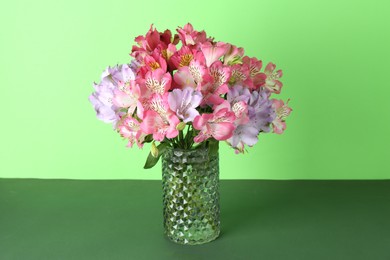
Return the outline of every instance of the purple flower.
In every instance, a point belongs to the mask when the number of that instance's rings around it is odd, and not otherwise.
[[[237,126],[233,133],[233,135],[228,141],[232,147],[236,149],[239,153],[244,151],[244,145],[252,146],[256,144],[258,140],[258,136],[259,132],[253,123],[249,122],[246,124]]]
[[[180,89],[175,89],[169,93],[168,98],[168,102],[170,109],[176,113],[176,115],[186,123],[194,120],[194,118],[200,113],[196,109],[200,104],[203,98],[201,93],[189,87],[187,87],[182,90]]]
[[[275,114],[272,108],[272,102],[269,98],[269,93],[265,91],[261,90],[259,91],[254,91],[251,93],[251,97],[249,101],[248,108],[249,118],[251,123],[256,127],[259,132],[270,132],[270,125],[275,118]]]
[[[140,67],[141,67],[141,62],[140,64],[137,60],[133,59],[135,60],[132,60],[129,66],[133,71],[133,72],[137,72]]]
[[[244,87],[240,85],[234,85],[234,86],[230,88],[227,94],[227,98],[228,102],[232,105],[237,102],[243,101],[246,103],[248,103],[251,97],[251,94],[248,88]]]
[[[117,66],[111,68],[110,67],[107,69],[109,74],[114,82],[116,86],[123,84],[135,79],[135,75],[133,71],[130,67],[129,65],[125,64]]]
[[[97,84],[94,84],[95,91],[89,96],[89,100],[92,104],[96,112],[97,118],[107,123],[112,123],[115,128],[118,121],[122,112],[119,111],[120,108],[113,103],[114,96],[116,91],[127,82],[134,79],[135,77],[134,73],[129,66],[127,64],[116,66],[112,68],[108,67],[101,75],[101,82]]]
[[[272,107],[272,103],[269,99],[269,95],[264,91],[254,91],[250,93],[249,89],[240,85],[235,85],[228,91],[227,98],[233,108],[235,103],[243,102],[247,104],[248,116],[249,120],[242,121],[246,123],[237,125],[232,137],[227,140],[233,148],[235,148],[236,152],[244,152],[245,145],[252,146],[258,142],[258,134],[261,132],[270,132],[270,125],[275,116]]]

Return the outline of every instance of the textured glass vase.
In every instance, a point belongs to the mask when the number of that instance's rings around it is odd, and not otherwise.
[[[220,212],[219,203],[219,160],[218,153],[209,157],[208,149],[204,148],[192,150],[186,150],[169,148],[162,156],[162,174],[163,196],[164,231],[168,238],[176,243],[192,245],[206,243],[211,241],[217,238],[220,232],[220,223],[219,216]]]

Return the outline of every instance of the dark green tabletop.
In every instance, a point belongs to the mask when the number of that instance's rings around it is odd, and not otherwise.
[[[390,260],[390,181],[221,181],[221,221],[222,235],[216,240],[207,244],[196,246],[186,246],[174,244],[163,236],[161,181],[133,181],[127,180],[93,181],[10,179],[0,179],[0,260],[17,259],[110,259],[253,259],[278,260],[301,259],[318,260],[322,259],[337,260]]]

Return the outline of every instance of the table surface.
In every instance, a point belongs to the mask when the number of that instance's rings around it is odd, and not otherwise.
[[[304,259],[317,260],[325,259],[334,260],[390,260],[390,180],[376,181],[279,181],[257,180],[252,181],[234,180],[223,180],[220,185],[221,221],[221,236],[216,240],[208,244],[193,246],[185,246],[172,243],[163,235],[161,181],[121,180],[47,180],[25,179],[0,179],[0,259],[28,259],[137,259],[257,259],[274,260]]]

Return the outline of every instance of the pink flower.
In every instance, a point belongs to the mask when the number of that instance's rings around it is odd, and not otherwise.
[[[165,73],[161,68],[155,69],[157,70],[147,72],[145,76],[145,79],[139,79],[139,82],[141,86],[141,92],[143,96],[149,96],[148,94],[152,93],[163,94],[167,92],[170,89],[171,85],[172,78],[169,72]]]
[[[179,32],[179,37],[183,44],[184,45],[194,45],[198,43],[202,43],[206,41],[207,40],[206,35],[207,34],[203,31],[199,32],[193,29],[193,26],[189,23],[187,23],[183,28],[179,27],[177,30],[178,34]]]
[[[241,58],[244,54],[244,49],[242,48],[236,48],[238,47],[230,44],[228,45],[230,46],[224,57],[223,61],[224,65],[231,65],[235,64],[240,61]]]
[[[210,75],[208,70],[205,65],[205,60],[202,52],[197,52],[194,57],[194,59],[190,62],[189,66],[180,67],[174,75],[174,82],[179,86],[174,86],[182,89],[183,88],[189,86],[200,91],[202,83],[205,81],[211,81],[212,79]]]
[[[131,56],[136,58],[139,62],[143,62],[145,56],[150,55],[157,50],[160,52],[167,49],[169,44],[174,43],[172,44],[177,44],[178,40],[173,39],[172,43],[172,34],[170,30],[166,30],[162,33],[157,31],[152,24],[149,30],[145,36],[139,36],[134,39],[139,46],[133,45],[132,48]]]
[[[263,73],[259,73],[262,66],[262,61],[257,60],[256,58],[251,58],[246,56],[242,58],[242,64],[236,64],[232,66],[232,70],[231,77],[228,84],[233,85],[240,84],[249,88],[256,90],[260,88],[260,86],[264,85],[267,76]]]
[[[196,117],[193,122],[193,127],[198,130],[200,130],[199,134],[194,138],[195,142],[199,143],[204,141],[211,137],[215,138],[215,139],[220,141],[229,139],[233,134],[235,127],[234,123],[235,117],[234,112],[230,111],[227,107],[231,106],[225,100],[222,104],[214,107],[214,112],[211,114],[207,114],[205,113]]]
[[[113,69],[109,68],[110,76],[113,83],[117,86],[114,90],[114,96],[112,100],[114,105],[120,108],[128,108],[128,113],[133,114],[138,102],[138,98],[140,94],[140,90],[138,86],[135,81],[135,75],[131,68],[126,64],[124,64]]]
[[[286,124],[285,121],[287,117],[288,117],[292,110],[291,108],[287,106],[289,100],[287,100],[286,104],[281,100],[272,99],[272,108],[274,109],[276,116],[272,123],[273,127],[274,133],[278,134],[282,134],[286,128]]]
[[[208,105],[217,105],[222,103],[224,99],[220,95],[227,93],[229,89],[227,84],[229,80],[231,74],[229,66],[223,66],[221,61],[215,61],[209,69],[209,73],[212,80],[201,87],[201,91],[204,98],[202,104],[203,105],[207,104]]]
[[[247,56],[244,56],[242,60],[243,64],[244,64],[249,68],[250,76],[252,76],[252,77],[260,72],[262,65],[262,61],[257,59],[258,58],[254,58],[256,57],[251,58]]]
[[[240,64],[236,64],[232,66],[231,67],[231,76],[229,80],[229,83],[231,86],[239,84],[245,86],[250,86],[251,84],[250,74],[248,66],[244,66]]]
[[[200,46],[203,53],[205,57],[207,67],[209,67],[216,61],[224,55],[230,49],[230,45],[223,42],[218,42],[214,44],[210,42],[206,42],[200,45]]]
[[[231,109],[234,113],[236,117],[235,124],[237,125],[241,125],[245,124],[249,122],[248,111],[248,106],[246,102],[244,101],[237,101],[231,105]]]
[[[205,58],[202,52],[200,51],[196,53],[195,52],[194,58],[191,62],[189,66],[189,71],[198,87],[198,90],[200,90],[200,86],[205,79],[206,81],[211,79],[207,69],[206,64]]]
[[[168,65],[168,67],[169,71],[173,71],[175,68],[174,64],[172,63],[171,58],[176,52],[176,45],[169,43],[166,49],[163,49],[161,52],[162,57],[165,59]]]
[[[229,111],[233,112],[235,116],[234,124],[236,125],[236,126],[245,124],[249,122],[248,111],[248,106],[247,101],[244,96],[240,96],[233,100],[229,99],[228,98],[227,102],[225,101],[219,105],[218,104],[218,109],[226,108]],[[231,92],[229,90],[228,96]]]
[[[189,69],[189,67],[185,66],[187,67],[182,67],[178,69],[178,70],[174,75],[174,83],[173,87],[175,88],[179,88],[181,89],[186,87],[190,87],[194,89],[198,88],[197,87],[197,83],[196,83],[194,78]]]
[[[264,87],[268,90],[273,93],[279,94],[283,85],[279,80],[282,76],[282,70],[279,70],[275,72],[274,71],[276,67],[276,65],[272,63],[268,63],[265,69],[265,72],[266,78]]]
[[[158,114],[166,121],[168,121],[169,116],[175,113],[169,109],[168,98],[169,93],[165,93],[164,95],[157,94],[153,94],[152,96],[148,98],[146,103],[143,104],[145,110],[152,110]]]
[[[157,69],[161,68],[163,72],[166,72],[167,70],[167,63],[165,59],[163,58],[159,52],[154,52],[153,55],[149,55],[145,56],[144,61],[145,66],[140,67],[140,73],[143,77],[149,71],[153,71]]]
[[[172,56],[171,59],[172,64],[175,66],[174,69],[176,68],[178,69],[185,66],[189,66],[190,62],[193,60],[194,56],[191,50],[188,46],[184,46]]]
[[[153,28],[153,25],[151,25],[149,30],[145,36],[139,36],[135,38],[135,40],[139,46],[133,45],[131,55],[141,61],[142,61],[145,56],[152,53],[154,49],[158,47],[161,43],[160,38],[160,34],[157,30]]]
[[[143,142],[146,135],[142,131],[140,127],[140,123],[135,119],[130,116],[125,117],[127,118],[122,119],[119,125],[118,126],[118,130],[122,137],[123,137],[129,140],[127,147],[132,147],[135,142],[137,144],[139,148],[143,148]]]
[[[262,67],[262,61],[257,59],[258,58],[251,58],[247,56],[244,56],[242,60],[243,64],[247,69],[249,73],[250,82],[249,80],[248,82],[248,86],[252,89],[258,89],[264,84],[267,77],[265,73],[260,73],[260,71]]]
[[[142,111],[142,105],[140,101],[139,102],[140,93],[140,89],[138,85],[135,81],[129,81],[131,82],[124,83],[120,83],[118,87],[120,88],[114,90],[113,104],[121,108],[128,108],[127,113],[132,116],[134,112],[137,107],[137,114],[140,115],[139,113]]]
[[[181,122],[175,115],[171,114],[167,119],[163,119],[158,113],[152,110],[145,111],[144,119],[140,126],[143,132],[147,134],[153,134],[153,139],[157,141],[163,141],[165,137],[169,138],[173,138],[178,135],[178,131],[175,127]]]
[[[172,32],[168,29],[166,29],[162,34],[160,31],[159,35],[160,33],[160,44],[163,43],[165,45],[169,45],[172,41]],[[177,44],[177,43],[178,42],[174,43]]]

